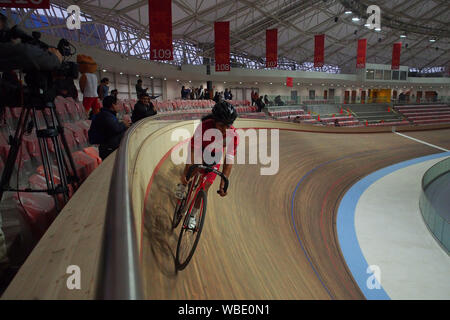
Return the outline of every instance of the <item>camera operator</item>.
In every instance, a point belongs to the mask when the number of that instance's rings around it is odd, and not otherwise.
[[[48,48],[47,50],[31,44],[18,42],[7,34],[9,30],[6,17],[0,13],[0,66],[8,66],[8,70],[21,69],[25,71],[29,70],[46,71],[52,71],[60,67],[63,58],[59,51],[55,48]],[[18,32],[22,32],[18,29],[13,29]],[[31,36],[25,35],[25,36],[29,37]]]

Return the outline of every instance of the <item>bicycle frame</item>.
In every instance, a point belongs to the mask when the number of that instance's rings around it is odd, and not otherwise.
[[[193,201],[189,204],[189,201],[192,199],[196,199],[198,194],[201,190],[205,190],[206,182],[206,177],[208,173],[213,172],[220,176],[225,181],[224,190],[226,192],[228,188],[229,182],[226,176],[221,172],[208,166],[202,165],[192,165],[189,169],[186,179],[189,181],[195,169],[203,170],[203,173],[197,173],[197,175],[192,182],[192,184],[189,190],[185,201],[189,206],[188,210],[186,210],[186,214],[187,213],[191,212],[192,208],[195,204],[195,201]],[[182,228],[185,228],[184,224]],[[199,182],[200,184],[196,186]],[[194,192],[194,187],[196,188]]]

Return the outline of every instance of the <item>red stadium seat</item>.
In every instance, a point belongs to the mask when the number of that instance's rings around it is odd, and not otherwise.
[[[85,153],[81,151],[78,151],[71,154],[74,160],[78,176],[79,176],[81,180],[85,180],[95,169],[98,165],[97,166],[97,161]]]
[[[33,235],[36,240],[39,240],[46,231],[56,217],[57,213],[53,196],[43,193],[19,193],[18,196],[17,193],[12,197],[16,200],[19,210],[23,215],[25,220],[30,226]]]
[[[83,150],[85,153],[96,161],[96,167],[97,167],[102,163],[102,159],[99,156],[99,152],[97,148],[93,147],[87,147],[89,148],[84,148]]]
[[[88,143],[88,140],[85,134],[84,128],[78,125],[78,123],[73,123],[75,124],[69,123],[65,123],[67,124],[64,124],[66,135],[67,136],[68,136],[70,132],[74,137],[75,141],[79,147],[87,147]]]

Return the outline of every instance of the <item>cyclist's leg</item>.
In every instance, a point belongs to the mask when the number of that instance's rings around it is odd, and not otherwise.
[[[209,172],[207,175],[207,177],[205,187],[204,189],[207,195],[209,189],[214,182],[217,175],[217,174],[213,172]],[[200,208],[201,200],[202,199],[198,198],[194,206],[197,210],[198,209]],[[214,166],[214,169],[219,170],[220,168],[220,164]]]

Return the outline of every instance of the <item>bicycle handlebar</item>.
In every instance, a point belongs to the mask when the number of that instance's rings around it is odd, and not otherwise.
[[[195,164],[191,166],[190,165],[188,172],[185,179],[189,181],[194,170],[198,168],[204,170],[208,172],[213,172],[220,176],[225,182],[223,190],[226,194],[229,185],[229,181],[227,177],[221,172],[211,167],[203,165]],[[218,193],[220,191],[219,189]]]

